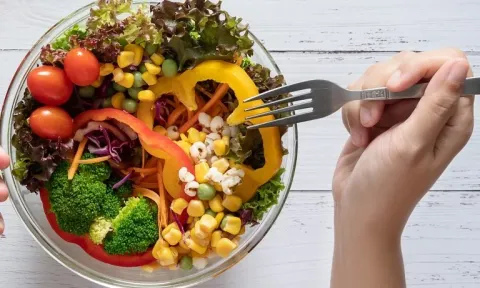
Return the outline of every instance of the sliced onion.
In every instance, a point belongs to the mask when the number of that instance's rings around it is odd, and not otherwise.
[[[138,137],[137,133],[127,125],[118,121],[114,119],[113,122],[123,133],[125,133],[130,140],[136,140]]]

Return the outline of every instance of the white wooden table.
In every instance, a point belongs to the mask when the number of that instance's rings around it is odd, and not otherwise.
[[[314,77],[328,79],[346,85],[357,77],[371,64],[404,49],[423,50],[452,46],[457,46],[467,51],[476,74],[480,73],[480,21],[478,15],[480,2],[476,0],[426,0],[422,1],[404,0],[332,0],[226,0],[225,5],[231,13],[242,16],[271,52],[290,83]],[[346,136],[338,113],[324,120],[300,125],[298,166],[292,192],[278,221],[261,244],[243,261],[220,277],[200,287],[328,287],[333,246],[333,210],[330,192],[332,175],[336,160]],[[477,127],[471,141],[448,169],[415,211],[404,234],[403,245],[409,287],[480,287],[480,152],[480,132]],[[75,287],[98,287],[68,271],[49,257],[30,236],[8,202],[0,205],[7,224],[6,239],[0,239],[0,287],[45,288]],[[4,95],[13,73],[30,46],[53,24],[90,0],[0,0],[0,95]],[[478,103],[475,111],[480,112]],[[480,121],[477,115],[476,124]]]

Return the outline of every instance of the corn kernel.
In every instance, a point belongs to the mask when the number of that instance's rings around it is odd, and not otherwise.
[[[211,242],[211,247],[215,248],[217,245],[219,241],[222,237],[222,231],[218,230],[212,233]]]
[[[195,167],[195,178],[198,183],[205,183],[208,181],[205,177],[205,176],[208,172],[210,168],[208,164],[209,163],[203,162],[202,163],[196,164]]]
[[[164,236],[168,233],[173,229],[177,229],[177,230],[179,229],[178,225],[174,222],[172,223],[171,223],[165,227],[162,231],[162,236]]]
[[[167,134],[167,130],[162,126],[158,125],[154,127],[153,130],[153,131],[158,133],[164,136],[168,135]]]
[[[181,198],[176,198],[178,199],[173,200],[170,207],[173,212],[179,215],[180,215],[183,213],[184,209],[188,207],[188,203],[185,199]]]
[[[153,249],[152,254],[156,259],[158,259],[156,255],[164,248],[168,248],[169,246],[169,245],[165,240],[161,239],[159,239],[156,243]]]
[[[130,51],[134,53],[134,58],[133,65],[138,66],[139,66],[143,59],[144,49],[144,48],[139,45],[135,44],[127,44],[124,49],[126,51]]]
[[[171,264],[173,265],[169,265],[168,268],[170,271],[175,271],[179,269],[178,265],[176,264]]]
[[[214,188],[217,190],[215,191],[223,192],[223,189],[220,183],[214,183]]]
[[[224,136],[223,135],[222,140],[227,147],[229,146],[230,141],[230,137],[228,136]]]
[[[221,238],[218,242],[216,246],[216,252],[220,257],[224,258],[228,257],[233,250],[236,249],[237,245],[233,242],[227,238]]]
[[[238,232],[238,236],[240,236],[244,234],[245,234],[246,229],[245,226],[241,226],[243,227],[241,228],[239,234]]]
[[[155,101],[155,94],[150,90],[143,90],[138,93],[138,99],[141,101],[146,101],[151,102]]]
[[[125,99],[125,97],[124,93],[120,92],[118,92],[112,96],[112,106],[117,109],[123,109],[123,103]]]
[[[204,254],[206,252],[207,248],[208,247],[205,247],[201,246],[191,239],[187,239],[186,242],[187,245],[191,250],[196,252],[200,254]]]
[[[235,160],[229,160],[229,164],[231,168],[242,169],[242,165],[235,162]]]
[[[214,198],[215,199],[210,200],[209,203],[210,209],[214,211],[215,212],[221,212],[225,209],[224,208],[222,204],[222,199],[220,195],[216,195]]]
[[[178,259],[178,254],[179,256],[178,250],[174,247],[170,247],[170,249],[174,258],[177,259]]]
[[[229,166],[229,163],[227,159],[226,158],[222,158],[212,163],[212,167],[218,168],[217,169],[218,171],[223,174],[224,173],[228,170]]]
[[[182,255],[190,253],[190,249],[188,248],[184,242],[185,241],[180,241],[178,246],[176,246],[178,253]]]
[[[151,74],[148,71],[142,74],[142,78],[147,84],[151,86],[156,84],[157,82],[157,78],[156,76]]]
[[[181,133],[180,136],[181,140],[182,140],[189,143],[194,144],[189,141],[187,136],[183,133]]]
[[[199,200],[191,200],[187,208],[187,212],[189,216],[196,217],[200,217],[205,214],[205,209],[202,202]]]
[[[148,72],[153,75],[157,75],[160,74],[161,70],[161,67],[158,66],[151,63],[145,63],[145,66]]]
[[[203,254],[200,254],[194,251],[192,251],[191,256],[193,258],[206,258],[208,257],[208,253],[207,252]]]
[[[233,235],[237,235],[240,232],[242,223],[240,218],[233,216],[229,215],[224,219],[222,220],[221,225],[220,224],[222,230],[229,233]]]
[[[156,53],[155,53],[153,54],[152,54],[150,58],[155,64],[156,65],[160,66],[161,65],[162,65],[165,59],[163,56]]]
[[[113,75],[113,81],[117,83],[123,80],[124,78],[124,74],[123,70],[119,68],[116,68],[112,71]]]
[[[194,228],[191,233],[192,237],[192,240],[195,236],[196,237],[199,239],[205,240],[206,239],[209,237],[209,233],[200,228],[202,227],[201,226],[200,221],[199,221],[195,223]],[[205,244],[206,243],[201,243],[201,241],[197,241],[197,243],[201,244]],[[196,240],[195,238],[194,240]]]
[[[223,140],[219,139],[220,140],[215,140],[213,143],[214,151],[217,156],[221,156],[225,155],[227,148]]]
[[[175,259],[171,249],[169,248],[162,247],[159,252],[155,255],[154,255],[157,260],[159,260],[160,264],[163,266],[167,266],[171,265],[175,263]]]
[[[194,218],[190,216],[189,216],[187,220],[187,224],[192,224],[194,222]]]
[[[182,233],[177,229],[171,229],[167,234],[163,236],[166,241],[171,245],[173,246],[178,244],[178,243],[182,238]]]
[[[200,137],[199,133],[200,133],[197,129],[193,128],[189,128],[187,132],[188,132],[188,139],[191,144],[192,142],[192,144],[200,141]]]
[[[226,209],[232,212],[236,212],[241,209],[242,204],[242,200],[240,197],[233,195],[226,195],[226,196],[223,201],[222,204]]]
[[[99,88],[102,84],[104,80],[104,76],[99,76],[99,78],[92,83],[91,86],[96,87],[94,88]]]
[[[123,69],[124,68],[129,66],[133,64],[135,60],[135,53],[131,51],[122,51],[118,57],[117,58],[117,63],[119,67]]]
[[[199,134],[200,142],[205,142],[207,135],[208,134],[204,132],[200,132]]]
[[[175,143],[180,147],[181,147],[184,152],[188,155],[190,155],[190,152],[191,144],[186,141],[182,141],[184,140],[180,141],[176,141]]]
[[[215,217],[215,218],[217,222],[217,227],[216,227],[217,229],[220,225],[225,215],[225,213],[223,212],[219,212]]]
[[[128,89],[132,87],[134,82],[134,75],[131,73],[124,73],[124,78],[120,81],[116,83]]]
[[[106,76],[110,74],[114,71],[114,65],[110,63],[105,63],[100,66],[100,76]]]
[[[216,218],[210,215],[206,214],[204,215],[203,215],[198,223],[199,223],[199,225],[200,229],[207,233],[211,233],[215,230],[217,226],[217,223]]]

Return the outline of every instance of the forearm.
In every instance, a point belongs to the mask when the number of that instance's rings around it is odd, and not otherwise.
[[[405,287],[405,282],[403,262],[400,243],[400,237],[386,237],[367,232],[365,228],[351,220],[347,221],[336,215],[335,220],[335,242],[332,272],[331,288],[348,288],[352,287],[359,288],[396,288]]]

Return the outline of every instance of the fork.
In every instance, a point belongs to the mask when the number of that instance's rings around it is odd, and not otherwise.
[[[256,118],[271,115],[278,115],[281,113],[289,113],[298,110],[311,108],[310,112],[292,115],[271,121],[249,126],[247,129],[253,129],[289,125],[326,117],[334,113],[347,103],[351,101],[360,100],[385,100],[408,99],[421,98],[426,90],[428,83],[417,84],[404,91],[398,92],[391,92],[386,87],[363,90],[347,90],[332,82],[325,80],[310,80],[280,87],[246,99],[242,102],[246,103],[257,100],[265,100],[271,97],[294,92],[303,92],[297,95],[269,102],[253,107],[244,110],[247,112],[266,107],[271,108],[278,105],[289,104],[289,106],[269,111],[246,117],[247,121]],[[465,79],[463,95],[471,95],[480,94],[480,77],[473,77]],[[310,100],[305,102],[297,104],[292,103],[303,100]]]

